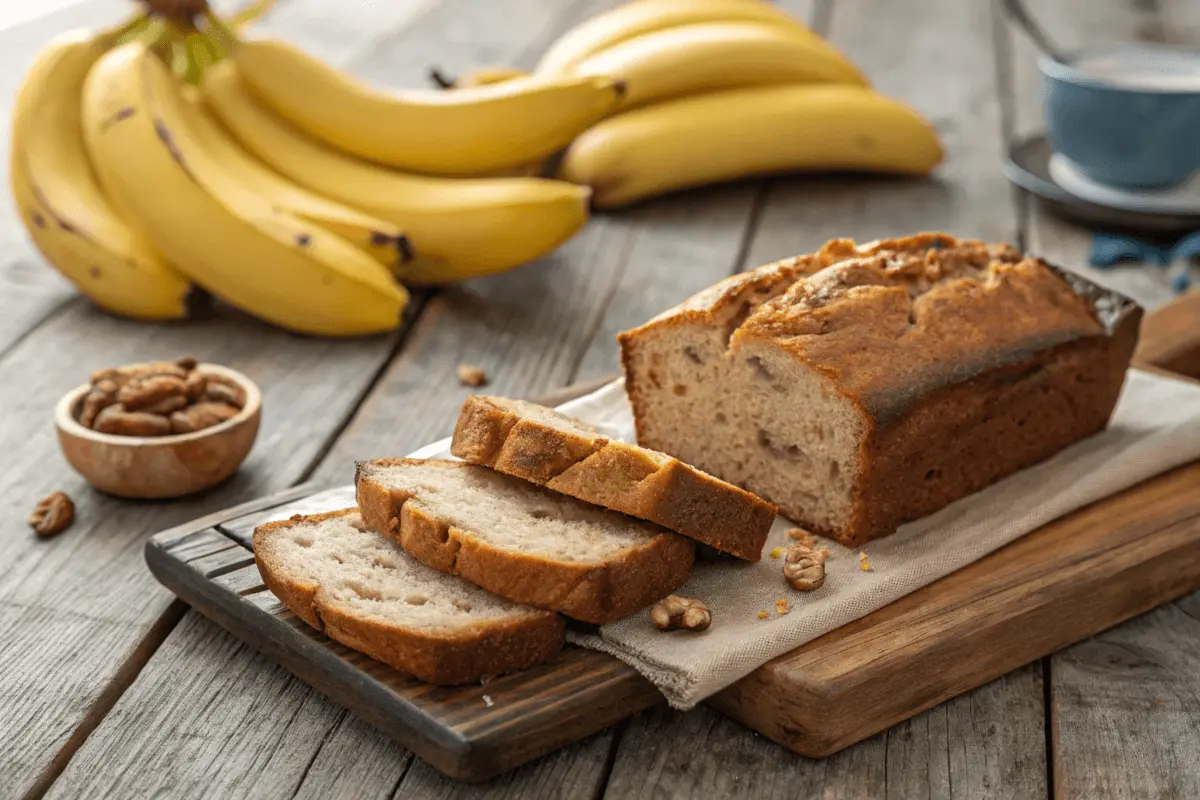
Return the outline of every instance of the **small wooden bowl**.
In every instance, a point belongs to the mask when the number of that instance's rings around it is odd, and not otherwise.
[[[241,373],[218,365],[202,363],[194,368],[201,373],[221,378],[240,387],[245,392],[246,404],[237,415],[212,427],[190,433],[157,437],[125,436],[99,433],[78,423],[81,402],[90,387],[85,384],[67,393],[56,406],[55,421],[60,445],[68,463],[98,490],[118,497],[144,499],[172,498],[197,492],[220,483],[235,472],[252,448],[259,428],[261,409],[261,394],[256,385]]]

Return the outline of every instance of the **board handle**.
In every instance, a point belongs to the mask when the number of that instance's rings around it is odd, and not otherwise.
[[[1200,291],[1193,291],[1178,298],[1147,315],[1142,322],[1138,345],[1133,358],[1133,364],[1141,369],[1177,378],[1181,377],[1200,382]]]

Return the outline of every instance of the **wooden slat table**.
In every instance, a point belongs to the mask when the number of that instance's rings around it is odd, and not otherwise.
[[[776,179],[685,194],[598,219],[555,255],[508,275],[471,283],[424,299],[404,333],[365,341],[334,343],[288,336],[230,311],[200,322],[158,327],[125,324],[93,311],[44,265],[25,239],[5,192],[0,205],[0,362],[5,418],[0,434],[4,545],[0,550],[0,797],[584,797],[1182,797],[1200,797],[1200,596],[1185,598],[966,694],[821,762],[797,758],[705,707],[687,714],[653,710],[482,786],[454,784],[176,600],[153,580],[141,559],[143,540],[154,531],[302,482],[345,484],[354,459],[403,453],[447,432],[465,392],[454,375],[460,361],[481,365],[498,393],[533,397],[616,370],[615,334],[732,272],[815,247],[832,235],[866,239],[924,229],[1019,242],[1063,264],[1084,270],[1088,233],[1049,217],[1031,199],[1010,190],[998,169],[1005,142],[1040,125],[1037,75],[1030,46],[994,18],[988,0],[788,0],[784,4],[859,62],[881,89],[916,106],[936,123],[949,153],[935,180],[918,183],[877,179]],[[176,503],[123,503],[91,493],[60,459],[49,421],[53,401],[94,367],[185,353],[247,371],[265,390],[264,428],[253,455],[232,483]],[[554,36],[615,0],[282,0],[261,27],[381,85],[420,85],[432,63],[454,72],[496,62],[529,66]],[[1128,38],[1200,43],[1200,12],[1194,0],[1046,0],[1033,6],[1049,28],[1068,44]],[[0,33],[0,107],[8,109],[24,68],[43,41],[72,25],[101,23],[123,11],[117,0],[80,0],[75,5]],[[55,488],[76,497],[80,521],[56,540],[36,541],[23,522],[34,501]],[[1162,272],[1129,267],[1099,275],[1153,307],[1171,297]]]

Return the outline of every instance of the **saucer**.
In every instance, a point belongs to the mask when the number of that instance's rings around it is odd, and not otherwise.
[[[1058,182],[1052,173],[1050,163],[1054,154],[1047,140],[1042,133],[1013,144],[1003,165],[1004,173],[1011,182],[1044,200],[1053,210],[1091,226],[1103,229],[1132,229],[1149,231],[1190,232],[1200,229],[1200,212],[1156,211],[1134,210],[1086,200],[1070,191]]]
[[[1049,163],[1050,174],[1055,182],[1077,197],[1093,203],[1123,210],[1147,213],[1168,213],[1200,215],[1200,172],[1179,186],[1155,190],[1137,190],[1120,188],[1101,183],[1091,178],[1074,162],[1059,153],[1051,155]]]

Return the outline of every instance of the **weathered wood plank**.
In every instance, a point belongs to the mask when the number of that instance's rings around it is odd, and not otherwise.
[[[681,715],[663,708],[636,716],[621,739],[605,794],[606,800],[648,797],[737,797],[806,799],[826,797],[867,798],[963,797],[1036,798],[1047,797],[1042,701],[1041,666],[1036,663],[930,710],[857,745],[820,761],[790,754],[706,707]]]
[[[820,797],[885,798],[887,790],[886,743],[883,734],[818,762],[795,756],[708,708],[701,707],[682,715],[667,708],[645,712],[632,719],[620,741],[604,797],[608,800],[649,797],[670,798],[704,797],[714,798],[744,797],[801,800]]]
[[[1192,595],[1070,648],[1052,658],[1055,795],[1061,798],[1093,798],[1200,797],[1200,774],[1194,758],[1200,750],[1200,694],[1197,690],[1196,671],[1200,661],[1200,597]]]
[[[1048,797],[1045,739],[1042,667],[1039,661],[1012,672],[987,685],[938,706],[887,731],[887,797],[1038,798]]]
[[[343,798],[376,798],[383,800],[393,797],[399,782],[416,761],[411,753],[397,748],[394,742],[370,726],[362,724],[349,712],[342,710],[333,728],[327,731],[319,749],[303,774],[295,795],[296,800],[325,800],[332,797]]]
[[[543,800],[572,800],[576,798],[593,797],[606,776],[608,769],[607,758],[613,742],[613,730],[608,730],[572,745],[483,784],[465,784],[450,780],[419,759],[415,760],[397,787],[394,797],[398,800],[411,797],[433,800]]]
[[[157,652],[154,662],[202,663],[219,658],[226,670],[219,676],[205,676],[200,671],[135,682],[137,701],[131,703],[127,692],[104,720],[102,727],[90,738],[48,793],[49,797],[146,797],[160,794],[173,797],[292,796],[311,759],[313,743],[321,740],[343,712],[314,694],[284,670],[260,659],[231,635],[191,612]],[[259,735],[245,739],[228,737],[228,727],[239,724],[255,729]],[[120,730],[127,734],[114,742],[109,731]],[[190,715],[177,713],[180,707],[195,709]]]

